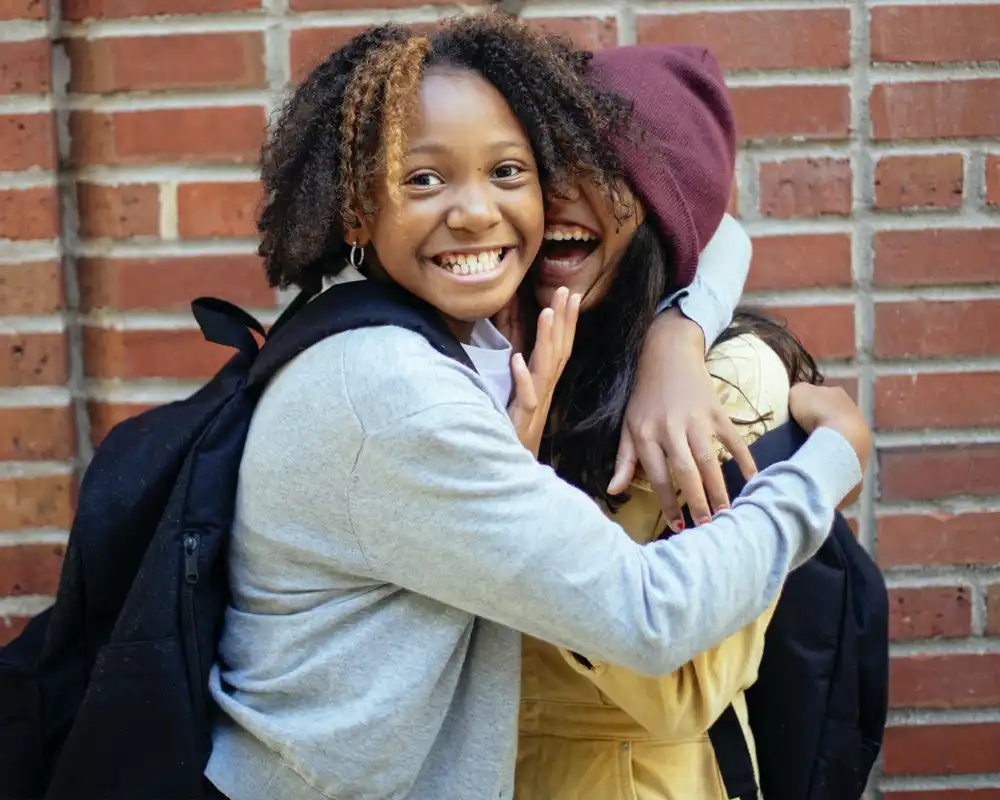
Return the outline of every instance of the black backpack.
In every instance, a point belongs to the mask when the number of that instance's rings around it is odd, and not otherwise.
[[[888,596],[884,580],[874,561],[855,538],[845,519],[837,512],[830,536],[815,556],[788,577],[767,632],[758,680],[746,693],[749,721],[754,736],[760,776],[759,791],[745,738],[733,707],[729,705],[709,732],[728,797],[755,800],[761,795],[767,800],[859,800],[881,748],[888,709]],[[807,439],[806,433],[792,421],[765,434],[750,449],[760,470],[791,457]],[[746,484],[735,462],[728,462],[723,469],[730,496],[737,497]]]
[[[206,339],[239,351],[207,385],[188,399],[150,410],[115,427],[101,444],[84,477],[54,607],[34,618],[21,635],[0,652],[0,800],[105,800],[194,800],[204,796],[203,770],[211,750],[207,683],[228,596],[226,557],[240,462],[252,413],[265,385],[278,369],[313,344],[337,332],[393,324],[420,333],[438,350],[472,368],[464,350],[430,306],[398,288],[365,281],[336,286],[307,303],[314,292],[297,297],[267,335],[257,319],[222,300],[203,298],[193,302],[192,309]],[[253,331],[266,340],[259,348]]]

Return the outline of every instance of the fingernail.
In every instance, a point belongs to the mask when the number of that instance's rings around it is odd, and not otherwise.
[[[718,513],[729,509],[729,505],[727,504],[720,504],[716,509],[716,513]]]
[[[708,523],[712,522],[711,521],[711,517],[704,517],[696,521],[696,525],[700,525]]]
[[[676,519],[671,522],[670,526],[673,531],[679,533],[685,529],[685,524],[683,519]]]

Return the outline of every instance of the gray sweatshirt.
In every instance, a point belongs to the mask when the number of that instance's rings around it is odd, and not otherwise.
[[[774,599],[787,572],[814,553],[830,528],[834,507],[861,478],[857,457],[840,434],[820,428],[793,459],[760,473],[733,506],[708,525],[655,544],[638,546],[584,494],[559,479],[520,445],[504,410],[479,375],[437,353],[416,333],[383,327],[335,335],[297,358],[269,385],[254,415],[242,461],[230,560],[232,596],[210,690],[222,710],[206,775],[232,800],[412,798],[416,800],[510,799],[515,762],[520,666],[520,631],[652,675],[671,671],[755,619]]]

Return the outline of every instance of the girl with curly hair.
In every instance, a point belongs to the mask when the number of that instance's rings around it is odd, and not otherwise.
[[[432,308],[465,349],[475,371],[440,354],[416,333],[392,327],[358,329],[333,336],[305,351],[272,380],[256,407],[242,460],[229,558],[231,597],[209,689],[219,709],[206,776],[230,800],[285,798],[511,798],[516,750],[521,631],[643,672],[666,673],[761,614],[789,570],[813,554],[827,535],[835,504],[850,487],[841,475],[789,461],[757,477],[746,491],[753,500],[693,535],[640,547],[583,494],[535,459],[551,393],[572,343],[578,300],[559,290],[541,317],[530,368],[515,358],[517,394],[508,419],[511,349],[488,319],[508,303],[538,252],[544,230],[542,183],[565,189],[582,180],[610,188],[618,178],[617,157],[604,143],[628,111],[617,98],[583,81],[584,59],[510,18],[487,15],[450,22],[429,38],[391,24],[362,33],[316,68],[289,100],[263,154],[262,252],[272,284],[313,289],[322,281],[373,280],[404,288]],[[803,405],[807,427],[864,428],[860,417],[818,397]]]

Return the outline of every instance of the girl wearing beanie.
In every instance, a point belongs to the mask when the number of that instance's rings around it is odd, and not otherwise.
[[[641,442],[639,454],[650,480],[636,479],[616,468],[615,444],[627,423],[626,403],[635,386],[641,345],[664,296],[710,274],[706,266],[741,239],[739,225],[724,215],[733,178],[735,138],[733,117],[723,79],[713,56],[701,47],[624,47],[597,54],[592,66],[599,85],[631,99],[637,130],[616,145],[631,185],[609,193],[585,184],[548,202],[545,241],[534,269],[535,299],[544,307],[561,285],[584,296],[573,353],[556,390],[542,454],[564,479],[585,490],[640,544],[684,527],[677,509],[683,503],[665,469],[655,482],[648,473],[656,458]],[[773,605],[760,618],[669,675],[652,677],[524,636],[516,795],[519,800],[719,800],[727,797],[707,730],[731,704],[754,754],[743,691],[755,681]],[[817,379],[815,364],[789,333],[765,318],[742,312],[729,324],[741,286],[713,288],[710,281],[681,301],[684,313],[699,323],[710,346],[705,374],[724,416],[736,422],[746,443],[788,420],[789,382]],[[725,488],[707,487],[715,511],[726,513]],[[720,445],[695,456],[697,461],[717,461],[726,451]],[[643,352],[642,359],[665,357],[662,352]]]

